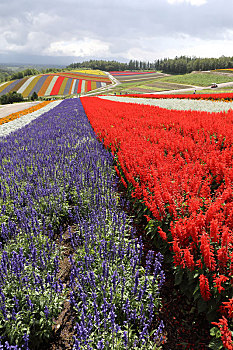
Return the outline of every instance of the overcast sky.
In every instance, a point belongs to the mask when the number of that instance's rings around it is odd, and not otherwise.
[[[131,59],[150,61],[160,58],[184,55],[202,57],[208,57],[233,56],[233,0],[228,0],[0,0],[0,62],[42,63],[67,64],[78,62],[92,58],[101,59],[127,61]]]

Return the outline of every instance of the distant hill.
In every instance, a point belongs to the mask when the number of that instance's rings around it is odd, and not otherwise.
[[[63,96],[75,94],[82,94],[89,91],[111,84],[111,81],[107,75],[103,72],[99,70],[74,70],[72,71],[67,71],[56,73],[40,74],[33,76],[29,76],[11,81],[6,82],[0,85],[0,96],[14,91],[22,94],[24,98],[30,97],[35,91],[39,97],[50,96]]]

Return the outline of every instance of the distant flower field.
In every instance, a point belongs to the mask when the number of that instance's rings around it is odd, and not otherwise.
[[[203,100],[218,101],[222,101],[226,102],[231,101],[233,100],[233,93],[217,93],[211,94],[213,93],[203,94],[157,94],[153,94],[147,93],[149,94],[133,94],[121,95],[124,96],[136,98],[151,99],[178,99],[199,100]]]
[[[165,76],[164,75],[163,73],[159,73],[155,71],[110,71],[110,74],[116,78],[116,79],[122,83],[130,82],[131,80],[134,81],[139,81],[147,79],[147,80],[156,78],[161,77]]]
[[[114,76],[123,76],[134,75],[149,74],[156,73],[156,71],[147,71],[149,72],[139,71],[134,72],[132,71],[111,71],[110,73]]]
[[[111,81],[105,73],[101,71],[97,70],[78,70],[73,71],[68,71],[56,73],[42,74],[30,77],[26,77],[5,83],[0,86],[0,96],[14,91],[22,94],[24,98],[30,97],[33,93],[33,91],[37,93],[39,97],[46,96],[52,96],[61,95],[63,96],[75,94],[79,94],[94,90],[105,86],[111,84]]]

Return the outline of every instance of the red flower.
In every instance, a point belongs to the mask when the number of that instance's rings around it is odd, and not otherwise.
[[[218,323],[216,322],[212,322],[212,324],[218,326],[220,330],[221,334],[221,339],[223,343],[223,344],[227,350],[233,350],[233,344],[231,335],[231,331],[229,330],[228,325],[227,319],[223,316],[222,319],[220,319]]]
[[[219,241],[219,227],[218,227],[219,225],[217,220],[212,220],[210,224],[210,236],[212,241],[216,243],[220,242]]]
[[[213,281],[215,285],[215,286],[218,290],[219,293],[222,293],[220,292],[226,289],[220,285],[222,284],[220,283],[223,283],[227,281],[228,279],[229,281],[229,278],[223,275],[219,275],[218,277],[214,276]]]
[[[232,298],[227,302],[223,302],[224,308],[227,309],[228,315],[228,317],[233,319],[233,298]]]
[[[217,252],[218,261],[221,268],[222,268],[226,267],[228,259],[229,259],[228,254],[228,248],[224,246],[224,247],[219,248]]]
[[[167,241],[167,237],[165,232],[159,227],[158,226],[158,231],[160,235],[160,236],[163,240]]]
[[[144,217],[146,217],[148,223],[151,219],[148,215],[144,215]]]
[[[209,287],[209,283],[207,278],[206,278],[203,274],[199,276],[200,286],[200,290],[203,300],[208,301],[210,299],[211,295]]]
[[[200,247],[202,255],[203,255],[205,264],[209,269],[210,271],[214,271],[216,267],[216,262],[214,258],[213,248],[210,244],[209,238],[206,233],[204,233],[201,238],[201,247]]]
[[[184,257],[185,263],[188,268],[192,270],[194,269],[194,260],[193,256],[190,252],[188,248],[186,249],[184,249]]]

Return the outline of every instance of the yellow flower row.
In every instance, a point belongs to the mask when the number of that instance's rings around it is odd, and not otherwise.
[[[72,70],[71,72],[81,73],[86,74],[101,75],[105,75],[105,73],[103,71],[99,70],[91,70],[87,69],[85,70]]]

